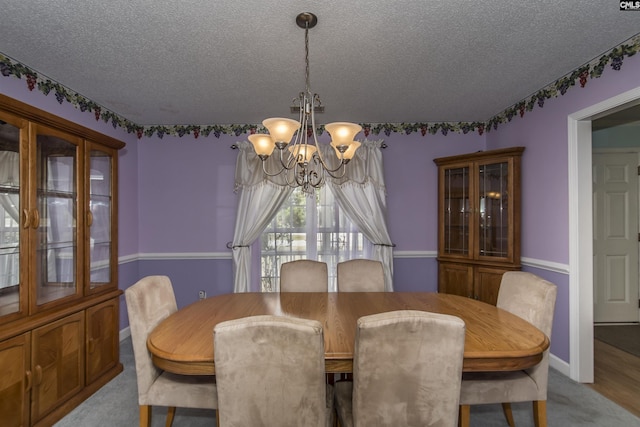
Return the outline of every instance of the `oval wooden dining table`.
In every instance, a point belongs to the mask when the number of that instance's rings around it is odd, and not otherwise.
[[[323,327],[325,346],[326,373],[351,373],[357,319],[366,315],[397,310],[419,310],[456,316],[465,321],[466,330],[463,371],[467,372],[476,371],[502,371],[519,370],[533,366],[539,362],[549,345],[548,337],[533,325],[508,312],[486,303],[460,296],[436,293],[406,292],[345,292],[313,293],[284,292],[280,293],[241,293],[220,295],[202,300],[180,309],[158,324],[148,337],[147,345],[155,365],[164,370],[174,373],[192,375],[215,375],[213,336],[214,326],[223,321],[245,317],[266,314],[319,320]]]

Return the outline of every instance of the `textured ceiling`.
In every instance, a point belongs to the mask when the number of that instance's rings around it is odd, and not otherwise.
[[[619,11],[619,2],[597,0],[565,1],[443,0],[353,1],[247,0],[222,1],[170,0],[47,0],[1,0],[0,52],[139,125],[260,123],[266,117],[288,115],[290,102],[304,87],[304,31],[294,23],[297,13],[308,11],[318,15],[318,25],[310,31],[311,89],[320,95],[327,111],[317,118],[319,124],[339,120],[369,123],[484,121],[640,32],[640,12]]]

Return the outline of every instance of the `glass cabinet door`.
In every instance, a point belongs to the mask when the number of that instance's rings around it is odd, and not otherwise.
[[[21,269],[25,268],[21,255],[26,260],[26,236],[21,227],[21,218],[24,227],[28,227],[27,209],[21,201],[21,193],[26,191],[25,181],[22,176],[20,163],[21,155],[27,147],[20,142],[26,137],[27,122],[4,113],[0,113],[0,319],[12,318],[18,315],[26,313],[27,293],[27,286],[23,283],[26,278],[21,273]]]
[[[112,223],[113,197],[113,154],[93,147],[89,151],[88,167],[89,179],[89,210],[87,216],[87,224],[89,231],[88,253],[89,257],[89,291],[103,287],[112,283],[112,256],[113,249],[111,223]]]
[[[70,135],[36,126],[37,130],[35,149],[36,153],[36,211],[32,226],[36,229],[35,246],[35,280],[36,302],[38,306],[80,293],[78,262],[80,258],[78,242],[78,169],[80,140]]]
[[[495,306],[502,277],[505,271],[520,270],[520,210],[521,158],[525,147],[510,147],[433,159],[438,166],[438,189],[439,193],[438,226],[438,291],[472,297]]]
[[[509,193],[508,189],[509,175],[509,161],[496,163],[478,165],[479,209],[479,230],[478,243],[479,257],[496,257],[505,258],[509,256],[509,217]]]
[[[444,212],[443,225],[444,229],[442,234],[443,242],[441,242],[443,253],[453,255],[468,256],[470,249],[470,219],[472,211],[470,196],[470,168],[466,166],[445,169],[443,180],[444,187],[443,192],[444,201],[443,199]]]

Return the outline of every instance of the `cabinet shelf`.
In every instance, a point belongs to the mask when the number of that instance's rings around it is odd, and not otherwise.
[[[19,192],[19,188],[20,188],[18,183],[13,184],[1,183],[0,186],[0,193],[16,194]]]

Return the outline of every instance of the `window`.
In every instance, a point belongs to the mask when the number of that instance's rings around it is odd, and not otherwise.
[[[356,228],[338,206],[328,186],[324,185],[321,189],[317,190],[311,195],[304,194],[300,188],[296,188],[267,227],[261,237],[261,291],[266,292],[277,291],[279,287],[279,271],[282,263],[299,259],[310,259],[326,262],[328,266],[330,291],[336,291],[336,267],[338,262],[356,258],[367,258],[370,252],[371,244]]]

